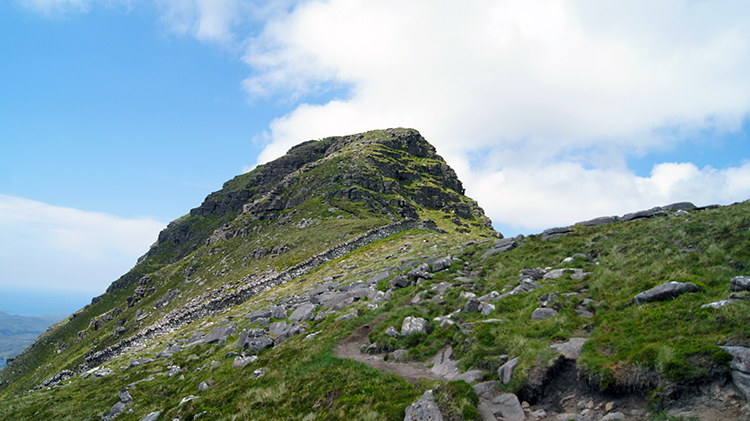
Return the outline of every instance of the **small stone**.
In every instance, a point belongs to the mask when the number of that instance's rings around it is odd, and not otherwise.
[[[540,420],[547,417],[547,413],[542,409],[541,409],[534,411],[529,414],[534,420]]]
[[[614,412],[608,414],[601,419],[601,421],[607,421],[624,420],[625,418],[624,414],[620,412]]]
[[[388,336],[395,338],[399,337],[399,333],[398,332],[395,328],[394,326],[390,326],[386,329],[385,334]]]
[[[613,410],[616,406],[615,402],[609,402],[605,404],[605,412],[609,412]]]
[[[198,387],[199,391],[203,391],[208,389],[208,385],[205,381],[201,381]]]
[[[132,401],[132,397],[129,393],[127,389],[124,389],[117,393],[120,400],[120,402],[125,403]]]
[[[141,419],[140,421],[156,421],[161,413],[161,411],[157,411],[155,412],[150,413]]]

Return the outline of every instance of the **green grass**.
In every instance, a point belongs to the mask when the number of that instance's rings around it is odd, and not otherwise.
[[[136,420],[159,409],[164,419],[189,419],[207,410],[211,419],[338,419],[403,420],[403,409],[431,388],[444,412],[452,419],[476,419],[476,395],[462,383],[424,382],[410,384],[401,378],[379,372],[363,364],[333,357],[332,348],[359,326],[386,312],[385,320],[373,328],[369,337],[383,352],[406,348],[410,360],[429,362],[443,347],[451,346],[462,370],[482,369],[487,380],[497,379],[497,369],[509,358],[520,358],[512,381],[502,389],[514,393],[524,388],[527,375],[537,367],[550,365],[558,354],[548,346],[575,337],[589,337],[578,363],[590,385],[606,390],[639,390],[657,395],[661,387],[699,382],[717,376],[728,376],[730,356],[718,347],[723,344],[750,346],[750,301],[719,309],[701,308],[703,304],[730,297],[729,280],[750,270],[750,203],[676,216],[594,227],[577,226],[566,236],[543,242],[540,236],[528,236],[514,250],[481,258],[493,243],[481,213],[453,223],[454,212],[416,207],[420,217],[434,220],[444,233],[412,229],[380,240],[320,267],[303,277],[149,343],[146,347],[106,363],[115,373],[101,379],[75,377],[68,386],[24,393],[61,370],[77,370],[86,356],[121,340],[113,331],[120,319],[130,335],[209,290],[235,288],[244,276],[271,270],[280,271],[363,232],[396,220],[393,201],[426,187],[437,187],[433,171],[442,162],[429,158],[409,158],[387,146],[345,146],[290,182],[289,198],[310,194],[293,209],[279,211],[271,220],[238,214],[224,218],[185,217],[179,223],[189,222],[204,236],[223,226],[239,235],[183,253],[183,249],[167,247],[123,276],[125,286],[103,295],[102,300],[79,311],[75,317],[46,333],[8,369],[0,373],[0,419],[99,419],[117,400],[117,392],[130,382],[155,377],[130,389],[137,405],[117,419]],[[258,361],[238,370],[224,354],[235,350],[237,335],[220,346],[203,345],[182,351],[171,358],[122,371],[132,358],[152,356],[172,342],[186,338],[205,322],[219,323],[230,316],[240,329],[248,326],[243,316],[290,296],[305,294],[332,275],[342,286],[390,270],[390,277],[408,272],[408,262],[451,255],[461,260],[432,279],[394,292],[392,298],[371,311],[366,300],[357,301],[338,315],[358,309],[360,317],[341,322],[334,315],[308,325],[307,333],[319,332],[312,340],[300,335],[260,354]],[[590,274],[579,280],[567,275],[555,280],[540,280],[541,288],[492,302],[497,307],[489,316],[461,312],[468,300],[461,293],[509,292],[517,286],[521,268],[578,268]],[[369,178],[396,156],[405,179],[375,178],[396,184],[393,194],[374,195],[374,191],[361,187],[369,196],[357,201],[332,197],[360,172]],[[640,292],[669,281],[694,282],[702,290],[665,302],[634,305],[631,299]],[[390,325],[399,330],[406,316],[423,317],[430,322],[429,334],[392,339],[383,333]],[[529,318],[543,295],[559,296],[551,305],[558,314],[542,321]],[[156,289],[131,308],[125,300],[136,293],[138,279],[147,274],[153,280],[143,287]],[[226,184],[224,194],[243,189],[252,177],[244,174]],[[289,249],[278,256],[250,257],[255,251],[284,245]],[[166,379],[167,365],[181,365],[185,380]],[[120,313],[96,331],[89,323],[115,311]],[[154,304],[171,289],[181,293],[160,309]],[[592,318],[579,317],[575,311],[588,298]],[[454,324],[441,327],[433,318],[453,313]],[[432,288],[443,281],[452,285],[440,298]],[[456,278],[474,273],[476,280],[466,284]],[[590,257],[561,263],[577,252]],[[200,398],[180,405],[181,399],[192,394]],[[207,391],[197,391],[202,380],[211,384]],[[203,366],[214,360],[220,363],[214,370]],[[469,198],[459,197],[461,204],[475,205]],[[377,285],[382,290],[388,289],[388,279]],[[260,368],[267,370],[261,377],[252,373]],[[416,171],[422,179],[408,179]],[[410,304],[419,293],[421,301]]]

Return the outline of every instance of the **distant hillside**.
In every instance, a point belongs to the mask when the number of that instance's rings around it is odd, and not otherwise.
[[[13,315],[0,311],[0,359],[3,365],[7,358],[13,357],[22,352],[25,348],[33,343],[37,336],[46,330],[51,326],[68,316],[70,314],[49,314],[34,316],[23,316]]]

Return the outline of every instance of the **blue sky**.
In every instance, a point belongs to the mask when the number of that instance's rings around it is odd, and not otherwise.
[[[434,144],[504,234],[530,233],[603,215],[615,215],[683,200],[702,205],[747,200],[750,196],[750,5],[740,1],[638,1],[512,0],[455,2],[449,1],[279,0],[5,0],[0,5],[0,238],[0,310],[26,315],[75,311],[129,269],[167,223],[188,212],[227,180],[305,140],[396,126],[415,127]]]

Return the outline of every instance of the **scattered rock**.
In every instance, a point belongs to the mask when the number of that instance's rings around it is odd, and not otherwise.
[[[481,398],[487,400],[492,400],[498,394],[499,390],[500,382],[498,381],[487,381],[474,385],[474,389],[476,394]]]
[[[161,411],[158,411],[150,413],[141,419],[140,421],[156,421],[161,413]]]
[[[255,356],[237,356],[233,361],[233,367],[238,368],[244,367],[253,362],[259,357]]]
[[[304,333],[305,329],[304,325],[299,324],[296,320],[289,325],[284,321],[276,322],[269,325],[269,333],[275,336],[275,343],[279,344],[283,342],[287,339],[293,336]]]
[[[286,309],[282,306],[275,306],[270,309],[271,313],[271,317],[275,319],[286,319],[287,317]]]
[[[479,311],[482,315],[487,316],[488,316],[495,310],[496,306],[490,303],[482,302],[481,302],[479,306]]]
[[[169,366],[168,369],[168,375],[167,373],[168,378],[170,378],[182,372],[182,369],[178,366]]]
[[[490,407],[495,415],[503,417],[507,421],[526,421],[526,416],[516,395],[511,393],[506,393],[494,398]]]
[[[315,305],[307,303],[305,303],[296,308],[289,317],[290,320],[311,321],[314,319],[314,315]]]
[[[558,351],[562,354],[564,358],[572,360],[577,360],[580,356],[582,347],[588,340],[588,338],[570,338],[568,342],[550,345],[551,348]]]
[[[249,321],[251,324],[257,321],[262,318],[266,318],[266,319],[270,318],[272,314],[270,310],[256,310],[258,311],[254,311],[246,316],[245,316]]]
[[[396,350],[391,353],[391,356],[394,361],[397,361],[405,357],[408,353],[408,351],[406,350]]]
[[[506,252],[514,249],[518,245],[513,238],[509,238],[505,239],[500,239],[495,241],[495,245],[482,255],[482,259],[485,259],[490,256],[496,253],[502,252]]]
[[[421,398],[411,405],[406,408],[404,421],[442,421],[443,419],[437,404],[434,399],[434,396],[432,390],[427,390]]]
[[[395,338],[399,337],[399,333],[398,332],[395,328],[394,326],[390,326],[386,329],[385,334],[388,336]]]
[[[608,414],[601,419],[601,421],[607,421],[624,420],[625,418],[624,414],[620,412],[614,412]]]
[[[600,217],[589,220],[576,223],[575,225],[589,226],[596,226],[605,225],[617,222],[618,218],[615,216],[603,216],[605,217]]]
[[[531,318],[533,320],[541,320],[549,318],[557,314],[557,311],[553,309],[549,308],[538,308],[533,311]]]
[[[132,401],[132,397],[129,393],[127,389],[124,389],[117,393],[120,400],[120,402],[126,403]]]
[[[659,216],[666,216],[666,214],[661,207],[657,207],[647,210],[640,211],[623,215],[620,219],[621,221],[626,222],[644,219],[648,219],[653,218]]]
[[[514,370],[518,363],[519,359],[517,357],[510,360],[501,366],[498,370],[498,375],[502,383],[507,385],[511,382]]]
[[[217,326],[203,339],[203,343],[208,344],[214,343],[223,344],[225,343],[228,336],[237,334],[236,326],[234,323],[230,323],[224,326]]]
[[[479,312],[479,309],[480,301],[474,298],[471,298],[466,304],[464,307],[463,311],[466,313],[474,313]]]
[[[572,232],[572,228],[568,227],[558,227],[552,228],[543,231],[542,236],[542,241],[547,241],[547,240],[563,236],[568,234]]]
[[[481,370],[471,370],[464,373],[454,376],[453,379],[455,381],[462,380],[468,383],[481,382],[484,378],[484,372]]]
[[[730,280],[730,291],[736,292],[737,291],[750,291],[750,277],[746,276],[738,276]]]
[[[520,278],[528,278],[534,280],[538,280],[542,279],[545,274],[547,273],[544,269],[540,268],[529,268],[520,270]]]
[[[685,293],[696,292],[700,290],[696,285],[690,282],[685,283],[673,281],[658,286],[637,295],[633,298],[633,302],[637,305],[639,305],[650,302],[659,301],[671,300]]]
[[[449,358],[452,356],[452,347],[448,346],[437,354],[433,360],[433,364],[431,371],[438,376],[447,378],[451,378],[457,374],[457,369],[458,361],[454,361]]]
[[[427,334],[429,325],[428,321],[423,318],[411,317],[406,317],[402,324],[401,332],[401,336],[408,336],[415,333],[422,333]]]
[[[731,346],[722,346],[721,348],[730,353],[734,357],[730,365],[732,372],[732,379],[735,385],[745,396],[745,398],[750,400],[750,348]]]
[[[680,210],[685,211],[692,210],[696,209],[696,207],[693,203],[689,202],[677,202],[679,203],[675,203],[668,205],[663,206],[662,205],[661,210],[667,212],[675,210]]]
[[[722,300],[701,305],[701,308],[712,308],[717,309],[730,305],[737,303],[742,301],[743,300],[733,299],[728,299],[726,300]]]
[[[403,288],[408,287],[411,283],[411,282],[407,277],[403,276],[400,275],[395,277],[389,282],[392,287],[397,289],[399,288]]]

